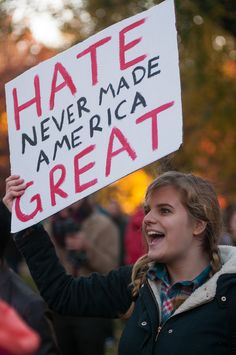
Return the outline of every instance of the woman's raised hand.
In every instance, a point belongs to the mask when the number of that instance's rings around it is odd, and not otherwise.
[[[10,211],[12,211],[13,200],[17,197],[19,197],[23,195],[27,186],[26,185],[23,179],[21,179],[19,175],[11,175],[5,180],[6,182],[6,191],[5,195],[2,200],[5,205],[9,210]]]

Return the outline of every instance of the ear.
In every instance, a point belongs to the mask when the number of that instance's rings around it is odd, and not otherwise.
[[[205,230],[207,225],[207,222],[205,221],[200,220],[196,220],[194,223],[193,234],[194,236],[198,236],[202,234]]]

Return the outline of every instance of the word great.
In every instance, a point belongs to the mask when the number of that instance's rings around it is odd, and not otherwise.
[[[99,183],[99,178],[95,176],[94,179],[81,183],[81,176],[95,167],[96,163],[95,161],[91,161],[84,166],[81,162],[85,156],[86,157],[95,152],[96,148],[96,144],[91,144],[74,156],[67,171],[65,164],[58,164],[51,168],[49,172],[48,179],[50,194],[50,202],[51,206],[56,206],[57,202],[57,198],[61,198],[66,199],[70,194],[62,188],[68,173],[70,175],[73,170],[74,190],[72,193],[79,194]],[[110,177],[112,161],[117,156],[124,153],[127,154],[131,161],[135,161],[138,157],[135,147],[131,146],[128,139],[122,131],[116,127],[113,127],[110,134],[107,145],[106,154],[104,155],[105,159],[105,177]],[[174,101],[171,101],[160,106],[148,112],[136,119],[136,126],[147,120],[151,120],[151,140],[147,139],[147,141],[151,141],[152,147],[152,151],[158,150],[158,118],[161,113],[174,105]],[[16,199],[15,208],[15,212],[18,219],[23,222],[26,222],[34,218],[38,213],[42,213],[44,210],[44,204],[47,201],[43,201],[39,192],[30,198],[33,210],[31,213],[27,214],[22,211],[21,204],[21,197]],[[34,181],[30,181],[26,183],[28,188],[34,184]],[[117,148],[113,147],[117,146],[117,142],[121,145]]]

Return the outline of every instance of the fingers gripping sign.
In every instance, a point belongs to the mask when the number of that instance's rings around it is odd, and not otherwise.
[[[3,198],[3,202],[5,205],[9,210],[10,211],[12,211],[12,208],[14,199],[23,195],[27,186],[23,179],[21,179],[19,175],[10,175],[6,180],[6,192],[4,197]]]

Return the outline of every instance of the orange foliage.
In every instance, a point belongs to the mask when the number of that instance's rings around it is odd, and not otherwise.
[[[225,62],[223,66],[223,71],[224,75],[230,78],[236,78],[236,61],[234,60],[229,60],[225,61]]]
[[[216,151],[216,146],[213,142],[206,138],[205,138],[201,140],[200,146],[201,150],[207,153],[208,156],[214,155]]]
[[[143,203],[145,194],[147,187],[150,183],[152,181],[152,177],[147,174],[144,170],[139,170],[125,177],[111,185],[115,187],[115,191],[113,193],[113,198],[117,200],[121,206],[123,211],[128,214],[132,213],[139,205]]]
[[[0,115],[0,133],[7,134],[8,126],[7,120],[7,116],[6,112],[2,112]]]
[[[218,201],[221,208],[221,209],[225,209],[227,205],[227,202],[224,196],[220,195],[218,195]]]

